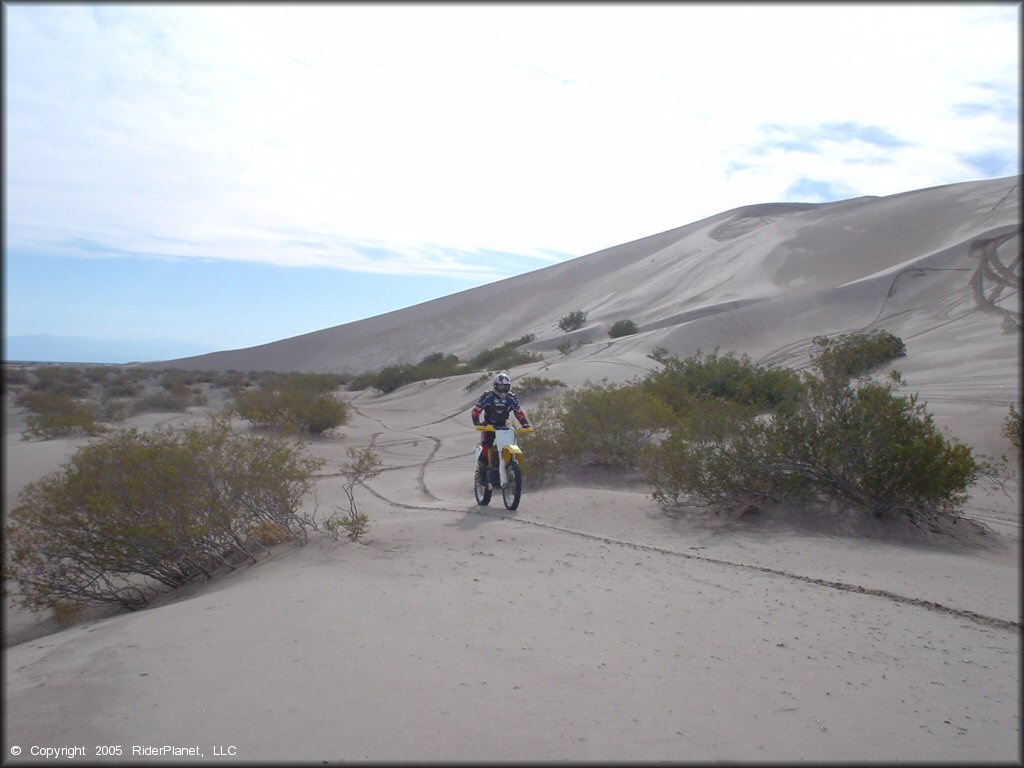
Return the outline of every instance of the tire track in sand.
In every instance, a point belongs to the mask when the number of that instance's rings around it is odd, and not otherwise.
[[[802,575],[790,571],[685,552],[648,544],[642,544],[572,529],[492,511],[470,507],[459,509],[442,506],[425,506],[402,503],[389,499],[368,486],[363,486],[372,494],[386,503],[399,508],[422,511],[443,511],[463,514],[470,513],[507,521],[515,524],[531,526],[563,534],[623,547],[727,567],[763,573],[840,591],[874,596],[897,603],[916,606],[932,611],[966,619],[982,625],[1009,631],[1021,631],[1021,622],[1002,619],[920,598],[915,598],[885,590],[867,587],[862,585]]]

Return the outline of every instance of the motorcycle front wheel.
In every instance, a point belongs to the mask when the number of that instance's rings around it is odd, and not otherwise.
[[[492,496],[492,490],[486,483],[486,478],[485,471],[478,465],[475,473],[474,482],[474,493],[477,504],[483,506],[489,504]]]
[[[506,466],[508,483],[502,490],[503,502],[506,509],[510,510],[516,510],[520,502],[522,487],[522,475],[520,465],[515,461],[511,461]]]

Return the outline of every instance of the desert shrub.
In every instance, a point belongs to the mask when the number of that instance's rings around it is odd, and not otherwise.
[[[1020,412],[1011,404],[1009,407],[1009,413],[1004,419],[1001,432],[1015,447],[1020,448],[1022,440],[1022,424]]]
[[[467,364],[468,370],[501,369],[508,369],[523,364],[539,360],[542,356],[518,348],[534,340],[534,334],[528,334],[516,339],[508,341],[497,347],[483,350],[475,355]]]
[[[469,392],[477,389],[489,383],[491,379],[491,372],[486,372],[471,381],[464,387],[464,391]]]
[[[109,374],[102,382],[104,396],[108,398],[135,398],[142,394],[143,388],[139,382],[131,377],[116,373],[114,374]]]
[[[127,398],[114,398],[103,395],[96,407],[98,418],[105,422],[115,422],[122,421],[130,415],[133,401]]]
[[[535,334],[529,333],[515,339],[506,342],[504,346],[513,347],[519,347],[533,342],[536,338]]]
[[[117,430],[79,449],[59,471],[27,485],[5,528],[5,576],[19,583],[21,604],[33,609],[46,608],[58,600],[139,608],[147,604],[156,588],[175,588],[197,577],[209,577],[222,565],[234,566],[242,558],[256,559],[246,543],[247,534],[266,520],[303,537],[308,522],[299,515],[300,500],[312,489],[314,474],[324,462],[304,456],[300,445],[272,436],[241,435],[231,430],[228,418],[214,416],[206,425],[144,432],[134,429]]]
[[[96,404],[75,397],[60,390],[27,390],[17,393],[16,403],[30,411],[26,421],[26,428],[22,435],[24,439],[39,438],[45,439],[82,433],[96,435],[103,432],[105,428],[100,422],[102,415]]]
[[[844,334],[834,339],[819,336],[813,339],[813,343],[821,349],[814,356],[814,364],[824,375],[845,378],[860,377],[874,368],[905,355],[906,351],[904,343],[900,338],[884,330],[877,330],[867,333],[858,333]]]
[[[59,626],[63,629],[69,628],[80,620],[84,613],[84,604],[78,601],[64,600],[57,599],[53,601],[50,606],[54,618]]]
[[[701,398],[720,398],[765,409],[773,408],[792,397],[799,387],[799,376],[788,369],[768,368],[755,364],[744,354],[728,353],[721,355],[716,351],[706,355],[699,351],[694,355],[683,359],[661,352],[651,356],[664,366],[648,374],[641,385],[681,413],[691,411],[694,396]]]
[[[190,389],[186,388],[182,390],[174,391],[164,390],[151,393],[134,401],[130,408],[132,413],[157,412],[185,412],[193,402],[194,396]]]
[[[3,384],[5,391],[20,386],[27,386],[31,384],[32,378],[28,371],[24,368],[20,367],[13,367],[5,363],[3,366]]]
[[[559,380],[534,376],[526,376],[519,379],[514,382],[514,389],[516,393],[520,395],[528,393],[533,393],[545,391],[556,388],[562,388],[566,387],[565,383]]]
[[[160,370],[160,380],[162,385],[169,389],[173,389],[181,386],[190,387],[204,383],[211,384],[218,378],[218,374],[214,372],[208,371],[174,369],[170,368]]]
[[[87,380],[94,384],[103,385],[107,380],[109,376],[113,373],[113,369],[103,366],[89,366],[82,370],[82,376]]]
[[[425,357],[417,364],[402,364],[389,366],[370,376],[361,383],[365,386],[370,386],[386,394],[408,384],[434,378],[443,378],[460,372],[460,365],[457,356],[438,352]]]
[[[346,423],[349,418],[349,405],[332,393],[337,384],[336,380],[316,374],[292,374],[268,377],[260,389],[235,393],[232,409],[241,418],[260,426],[281,428],[318,435]]]
[[[414,374],[414,366],[410,364],[400,364],[382,368],[371,380],[371,386],[385,394],[389,393],[415,381]]]
[[[33,391],[43,391],[56,394],[65,394],[71,397],[79,398],[88,396],[92,388],[92,384],[84,377],[81,370],[75,367],[60,365],[47,365],[34,368],[33,380],[30,386]]]
[[[348,388],[353,391],[371,388],[387,394],[414,382],[491,369],[505,369],[542,359],[539,354],[517,349],[535,339],[534,334],[527,334],[519,338],[509,341],[497,347],[483,350],[463,364],[456,355],[436,352],[425,357],[417,364],[404,363],[389,366],[374,372],[365,372],[349,379]],[[473,387],[467,384],[467,391]]]
[[[608,334],[612,338],[617,338],[638,333],[638,326],[634,321],[626,319],[615,322],[610,328]]]
[[[248,533],[246,540],[247,543],[256,543],[264,547],[274,546],[294,538],[293,533],[280,524],[276,522],[268,520],[260,520]]]
[[[188,405],[204,405],[209,401],[202,390],[193,385],[201,382],[201,374],[190,372],[172,370],[163,372],[160,381],[160,386],[176,400],[184,402]]]
[[[355,488],[364,482],[379,475],[382,470],[382,463],[378,454],[370,448],[356,449],[350,447],[347,451],[349,461],[341,465],[341,473],[345,480],[343,488],[348,504],[347,508],[336,507],[334,514],[324,521],[323,530],[336,541],[343,531],[352,541],[358,541],[368,530],[369,518],[366,514],[359,512],[355,497]]]
[[[351,376],[347,384],[348,391],[359,391],[373,388],[374,382],[377,372],[365,372]]]
[[[272,372],[263,372],[255,376],[258,386],[267,389],[298,387],[313,393],[333,393],[344,384],[345,378],[339,374],[327,373],[308,373],[292,372],[288,373]]]
[[[229,370],[227,371],[219,372],[212,384],[213,388],[226,389],[233,393],[240,391],[249,383],[249,375],[235,370]]]
[[[459,373],[460,365],[458,357],[452,354],[437,352],[423,358],[415,367],[415,380],[422,380],[447,377]]]
[[[558,323],[558,327],[565,332],[569,332],[580,328],[585,324],[587,317],[587,312],[580,310],[575,310],[560,318]]]
[[[542,401],[531,418],[532,423],[540,425],[535,433],[523,436],[523,441],[534,478],[541,479],[552,476],[569,467],[602,467],[612,470],[631,470],[638,467],[640,457],[655,435],[673,422],[673,413],[667,404],[638,387],[588,383],[584,386]]]
[[[746,406],[723,399],[706,399],[703,407],[686,415],[663,441],[648,448],[641,460],[653,489],[652,498],[660,504],[677,504],[684,500],[699,505],[744,505],[766,500],[778,501],[785,496],[803,497],[805,484],[801,478],[783,474],[767,458],[774,456],[766,439],[765,424]]]
[[[556,349],[563,355],[567,355],[587,344],[590,343],[590,337],[585,335],[570,339],[564,339],[558,343]]]
[[[131,413],[158,412],[186,412],[190,406],[207,405],[208,399],[201,389],[191,386],[190,382],[195,382],[189,372],[168,369],[158,373],[159,389],[148,393],[134,400],[130,407]]]
[[[810,477],[818,489],[881,515],[897,510],[932,515],[951,512],[965,500],[966,490],[976,479],[982,466],[974,460],[969,447],[943,435],[917,396],[897,396],[890,385],[867,382],[854,385],[808,378],[803,397],[793,412],[781,412],[773,424],[770,436],[781,447],[787,468],[799,470]]]
[[[755,498],[775,500],[816,498],[838,500],[881,517],[896,513],[927,519],[956,516],[966,497],[966,490],[986,467],[972,456],[970,448],[942,434],[918,398],[895,395],[891,383],[880,384],[863,380],[856,384],[833,377],[823,377],[804,375],[799,395],[766,417],[744,419],[733,424],[736,431],[701,441],[677,428],[648,466],[656,500],[675,501],[687,496],[704,503],[746,503]]]

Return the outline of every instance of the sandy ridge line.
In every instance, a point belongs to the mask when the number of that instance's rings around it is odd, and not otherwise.
[[[1023,623],[985,615],[973,611],[951,607],[934,601],[911,597],[888,591],[855,584],[805,576],[784,570],[682,552],[661,547],[611,538],[576,530],[479,509],[468,508],[460,509],[438,506],[427,506],[406,504],[389,499],[368,486],[363,485],[369,492],[386,503],[403,509],[425,511],[444,511],[456,513],[471,513],[544,529],[614,545],[735,568],[740,568],[765,573],[837,590],[869,595],[908,605],[913,605],[941,613],[958,616],[993,628],[1020,632]]]

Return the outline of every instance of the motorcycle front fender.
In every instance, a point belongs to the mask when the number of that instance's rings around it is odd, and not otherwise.
[[[505,448],[503,457],[506,463],[514,459],[521,463],[523,459],[523,454],[521,449],[518,446],[514,445]]]

